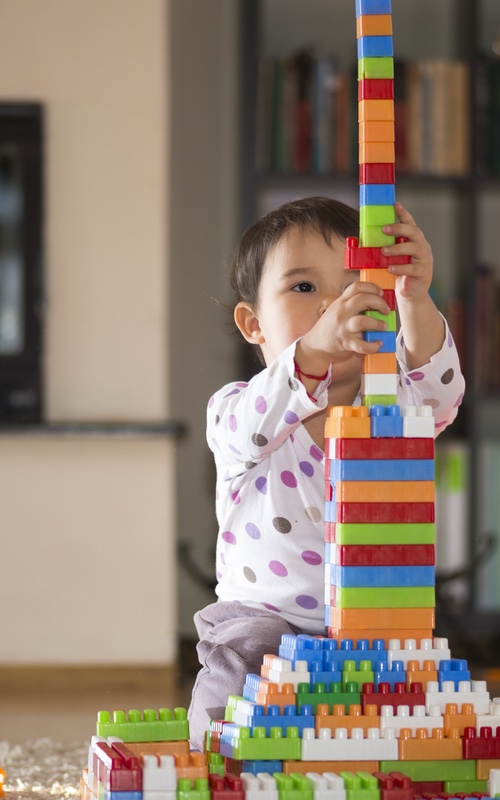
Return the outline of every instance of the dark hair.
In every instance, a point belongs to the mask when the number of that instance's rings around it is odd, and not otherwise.
[[[339,201],[325,197],[313,196],[289,202],[270,212],[261,218],[245,231],[240,240],[230,270],[230,284],[233,291],[235,305],[239,302],[243,301],[255,306],[257,302],[258,292],[264,265],[270,250],[290,231],[295,229],[304,230],[310,228],[314,229],[322,235],[329,245],[333,234],[342,238],[358,235],[359,225],[359,215],[357,210]]]

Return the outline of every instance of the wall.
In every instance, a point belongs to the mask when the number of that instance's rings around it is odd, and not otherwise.
[[[169,417],[168,260],[169,216],[169,80],[167,50],[169,16],[167,0],[13,0],[0,0],[0,99],[42,101],[46,110],[46,192],[45,249],[46,305],[45,403],[48,421],[160,422]],[[175,659],[177,626],[175,550],[174,445],[163,437],[54,437],[26,435],[0,438],[0,529],[2,533],[2,579],[0,586],[1,663],[167,663]]]

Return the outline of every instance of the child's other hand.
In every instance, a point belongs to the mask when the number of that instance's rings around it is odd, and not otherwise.
[[[390,225],[384,226],[383,230],[386,234],[397,237],[405,237],[409,241],[382,248],[382,254],[389,256],[411,256],[411,264],[394,265],[389,267],[389,273],[396,275],[396,291],[399,299],[410,301],[418,300],[427,295],[431,284],[433,271],[433,257],[431,247],[411,215],[400,203],[396,201],[395,209],[400,222]]]

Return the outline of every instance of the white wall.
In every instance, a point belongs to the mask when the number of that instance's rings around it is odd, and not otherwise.
[[[167,51],[169,14],[166,0],[0,0],[0,99],[42,101],[46,110],[46,205],[45,236],[46,314],[45,398],[48,421],[118,421],[157,422],[169,417],[168,264],[169,210],[169,80]],[[0,440],[0,529],[2,537],[2,580],[0,584],[1,663],[167,663],[175,657],[177,629],[173,444],[162,438],[67,438],[3,436]]]

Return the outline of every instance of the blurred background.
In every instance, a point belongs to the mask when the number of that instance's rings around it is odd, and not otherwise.
[[[228,302],[227,269],[239,235],[257,216],[284,201],[308,194],[329,194],[356,205],[358,184],[354,6],[349,0],[11,0],[0,0],[0,525],[2,536],[2,580],[0,584],[0,675],[61,670],[144,668],[192,675],[195,668],[193,613],[212,600],[216,530],[212,457],[205,443],[205,407],[210,394],[227,381],[248,376],[256,367],[231,331],[229,318],[217,303]],[[500,557],[497,545],[500,497],[500,6],[493,0],[393,0],[395,58],[397,193],[432,243],[435,259],[434,298],[448,318],[461,353],[468,389],[457,422],[438,442],[438,633],[451,637],[456,655],[472,659],[480,668],[500,665]]]

